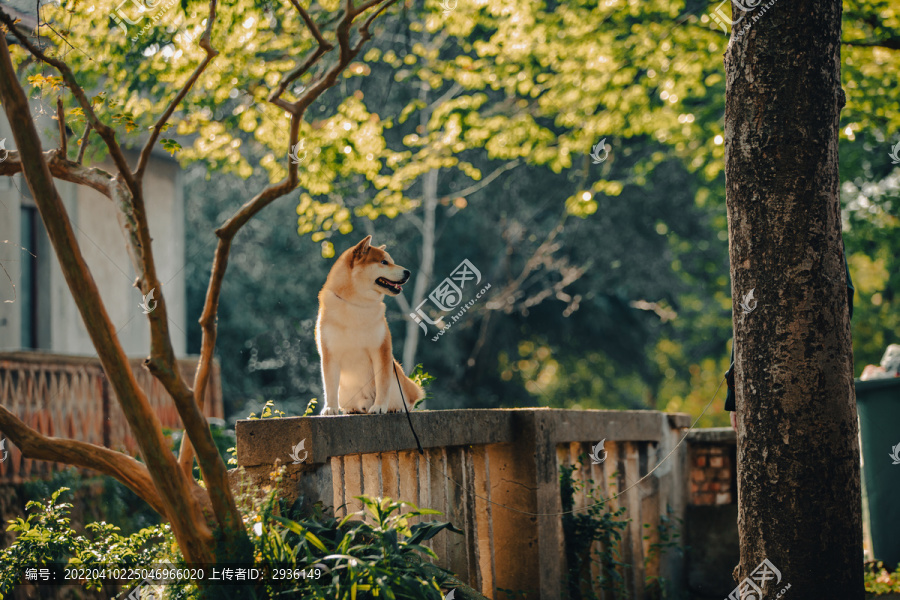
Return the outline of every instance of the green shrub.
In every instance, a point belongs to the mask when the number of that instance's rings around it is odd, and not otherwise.
[[[320,506],[310,517],[298,518],[269,490],[265,497],[254,499],[247,493],[237,495],[239,504],[254,547],[254,566],[261,570],[279,568],[305,573],[306,577],[279,585],[269,578],[255,582],[245,597],[267,598],[282,597],[323,600],[383,598],[401,600],[442,600],[440,586],[450,574],[424,561],[423,557],[437,558],[435,553],[422,544],[444,529],[460,533],[447,522],[422,522],[411,525],[409,519],[441,514],[436,511],[385,498],[359,497],[366,509],[339,520],[324,514]],[[74,567],[149,567],[169,563],[176,566],[184,564],[168,524],[150,527],[126,537],[119,534],[119,528],[105,522],[87,524],[85,536],[72,530],[68,516],[72,505],[57,500],[68,488],[60,488],[45,502],[29,501],[27,518],[9,521],[9,530],[19,533],[12,545],[0,553],[0,600],[20,583],[26,568],[39,568],[56,562]],[[191,583],[165,585],[167,598],[201,598],[200,591]],[[108,584],[99,579],[80,582],[88,589],[109,589]],[[212,596],[227,591],[225,587],[212,590]],[[355,519],[365,515],[366,521]]]
[[[364,511],[349,514],[340,520],[325,514],[319,504],[311,516],[301,517],[289,510],[283,501],[277,501],[273,492],[262,501],[254,500],[248,506],[246,494],[238,495],[255,549],[256,565],[304,570],[314,575],[292,585],[273,587],[268,579],[265,588],[265,597],[287,594],[290,598],[332,600],[378,598],[394,598],[398,600],[440,600],[444,597],[439,587],[450,574],[424,561],[423,557],[437,558],[433,551],[422,544],[444,529],[462,533],[447,522],[421,522],[411,525],[409,519],[442,514],[437,511],[386,498],[357,497],[363,503]],[[283,471],[283,467],[274,473],[276,480]]]
[[[628,520],[620,520],[626,509],[622,507],[612,512],[608,507],[608,500],[598,494],[592,480],[582,482],[574,479],[573,474],[579,465],[561,467],[560,479],[562,508],[565,513],[562,518],[568,569],[568,591],[570,600],[598,599],[592,585],[591,564],[595,561],[599,566],[598,587],[606,591],[614,598],[624,597],[625,591],[624,582],[618,568],[627,566],[620,560],[619,545],[622,531],[626,528]],[[589,508],[573,514],[575,492],[585,488]],[[599,551],[591,550],[595,542],[599,542]]]
[[[143,567],[155,563],[167,539],[171,539],[168,525],[159,525],[142,529],[126,537],[119,534],[119,528],[106,522],[88,523],[85,528],[88,535],[79,534],[71,528],[69,515],[72,504],[57,501],[68,488],[62,487],[51,494],[50,499],[44,502],[29,501],[26,506],[27,516],[10,521],[7,530],[19,533],[10,547],[0,551],[0,599],[7,597],[24,576],[26,568],[36,568],[55,563],[66,563],[71,566],[88,568],[113,564],[123,567]],[[84,581],[86,589],[102,589],[101,581]]]
[[[567,586],[569,600],[597,600],[598,596],[594,589],[605,590],[605,597],[617,600],[628,598],[628,594],[622,574],[631,569],[632,565],[624,562],[619,549],[623,531],[630,520],[625,518],[626,509],[621,507],[613,511],[609,506],[610,499],[601,497],[593,480],[576,480],[573,475],[588,457],[582,455],[580,464],[560,467],[560,489],[563,512],[562,518],[568,569]],[[650,563],[669,551],[682,551],[676,539],[680,537],[680,520],[673,517],[671,507],[667,506],[667,513],[661,516],[657,529],[657,541],[650,543],[648,552],[644,559],[645,574]],[[650,598],[666,598],[666,581],[660,577],[647,575],[645,579],[645,597]],[[587,509],[574,512],[574,494],[582,489],[586,492]],[[592,571],[592,564],[597,564],[598,576],[594,582]],[[643,536],[644,541],[652,539],[648,534]],[[645,523],[643,527],[648,530],[652,525]]]

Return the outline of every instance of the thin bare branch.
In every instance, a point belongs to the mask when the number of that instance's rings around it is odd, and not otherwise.
[[[298,0],[290,0],[291,3],[300,14],[313,36],[321,47],[325,47],[329,50],[334,47],[324,39],[319,29],[306,10],[300,5]]]
[[[57,100],[57,119],[59,128],[60,140],[60,145],[59,150],[60,154],[63,158],[67,158],[67,140],[65,116],[62,97],[58,95]]]
[[[304,8],[300,5],[298,0],[290,0],[292,4],[299,12],[311,33],[318,43],[316,51],[301,64],[284,74],[277,88],[269,95],[268,100],[287,111],[294,113],[293,105],[281,99],[281,95],[292,82],[304,74],[326,53],[335,47],[323,37],[319,29]]]
[[[433,114],[434,109],[456,96],[459,92],[463,90],[463,86],[458,83],[454,83],[447,92],[440,97],[425,108],[424,111],[429,115]],[[423,85],[426,85],[423,81]]]
[[[202,406],[207,385],[217,336],[216,319],[224,276],[227,268],[229,254],[233,238],[246,222],[270,203],[288,193],[296,187],[296,165],[291,165],[293,177],[268,187],[242,206],[223,226],[215,231],[219,239],[214,257],[209,284],[202,314],[199,320],[202,332],[201,350],[194,381],[194,400],[198,406]],[[179,456],[179,465],[184,472],[190,472],[194,454],[193,445],[189,437],[184,436]],[[291,123],[299,126],[299,118],[295,117]],[[292,132],[292,139],[296,134]]]
[[[76,161],[78,165],[82,164],[84,155],[89,141],[89,137],[92,130],[92,125],[88,122],[85,129],[84,133],[80,141],[80,145]]]
[[[164,127],[177,107],[187,95],[194,84],[212,60],[219,54],[211,45],[211,31],[215,20],[217,0],[210,0],[209,16],[206,27],[198,43],[206,52],[206,56],[190,76],[181,89],[151,129],[150,137],[143,148],[134,175],[137,180],[141,181],[153,149]]]
[[[284,92],[288,85],[308,71],[311,67],[317,63],[321,57],[334,48],[330,44],[327,46],[319,46],[313,54],[308,57],[305,61],[284,75],[279,85],[268,97],[268,101],[293,114],[298,114],[299,111],[294,104],[284,100],[280,97]]]
[[[520,164],[520,161],[517,159],[496,169],[489,175],[477,183],[470,186],[459,192],[451,194],[454,197],[466,197],[482,189],[503,173],[516,167]]]
[[[375,11],[364,23],[359,29],[358,31],[360,38],[353,50],[353,56],[355,56],[361,49],[365,42],[372,38],[369,28],[375,19],[385,10],[390,6],[394,4],[398,0],[389,0]],[[369,8],[382,0],[369,0],[356,14],[360,14]]]

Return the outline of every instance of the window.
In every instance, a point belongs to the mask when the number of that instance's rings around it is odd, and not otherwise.
[[[37,284],[38,280],[38,259],[33,255],[37,254],[39,218],[36,207],[24,205],[21,207],[20,234],[21,245],[29,252],[20,251],[22,257],[20,287],[19,294],[21,310],[21,347],[27,349],[38,349],[38,330],[37,326],[38,304]]]

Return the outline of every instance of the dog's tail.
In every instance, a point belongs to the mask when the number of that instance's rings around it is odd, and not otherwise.
[[[399,377],[401,389],[405,400],[409,408],[412,409],[418,401],[425,397],[425,391],[423,387],[417,384],[405,375],[402,365],[396,359],[394,360],[396,371]]]

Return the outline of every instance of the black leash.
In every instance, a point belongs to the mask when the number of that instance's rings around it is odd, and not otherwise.
[[[414,429],[407,404],[405,400],[397,371],[397,363],[394,361],[393,366],[395,376],[401,396],[402,401],[407,417],[410,428],[417,444],[419,454],[424,456],[424,452],[418,437]]]

